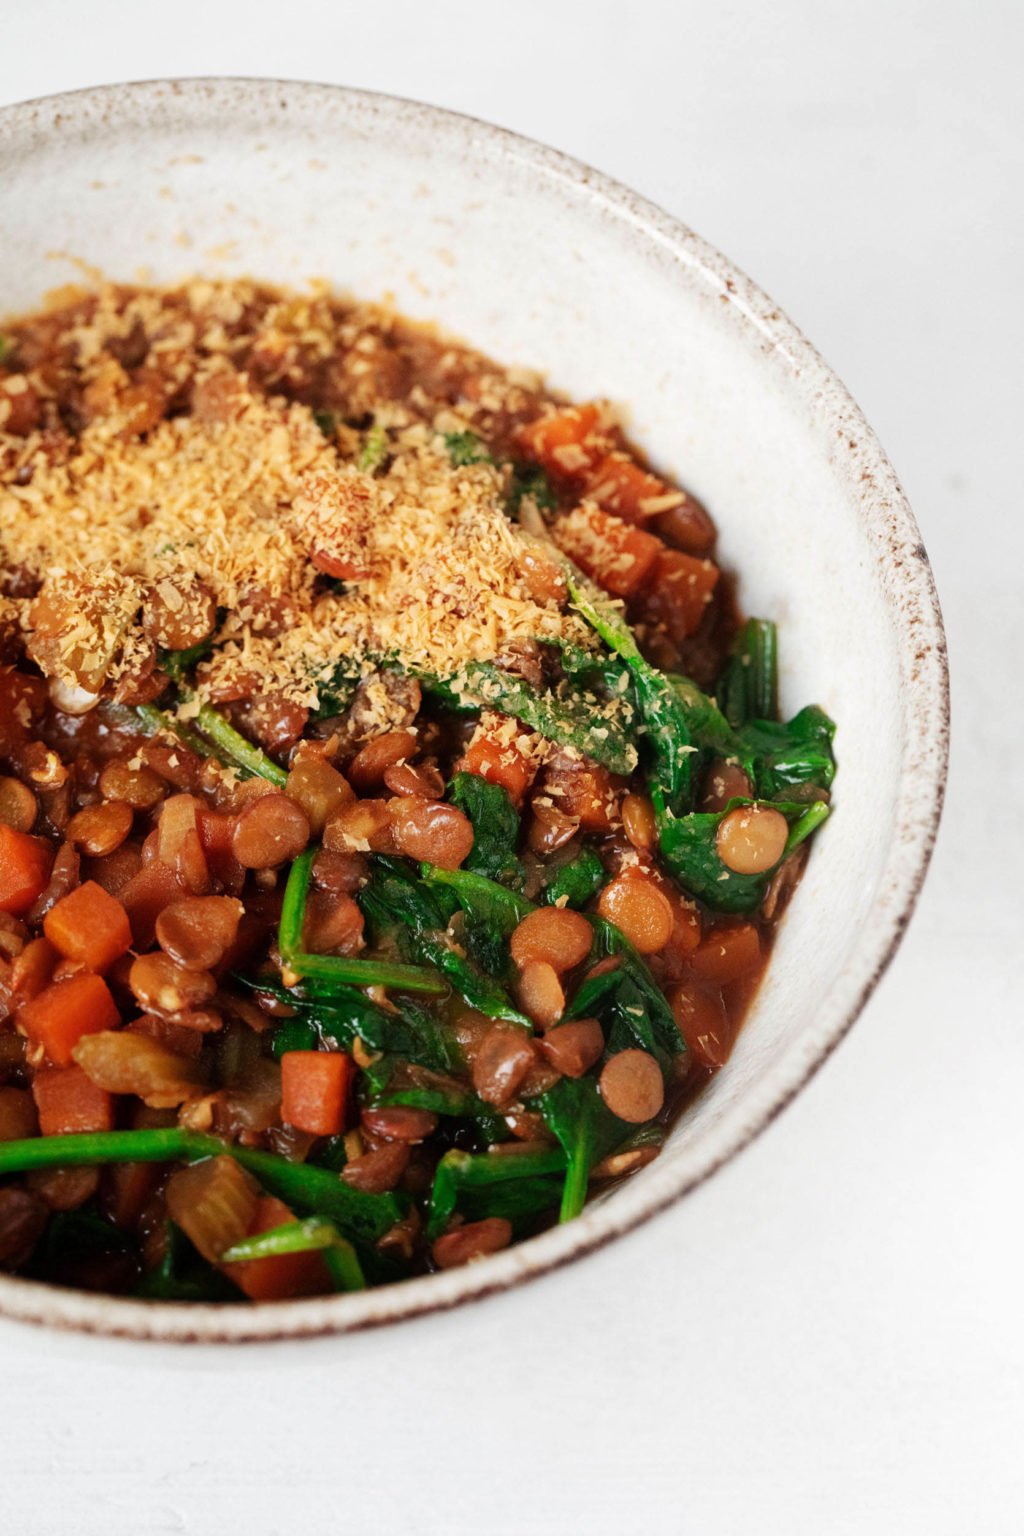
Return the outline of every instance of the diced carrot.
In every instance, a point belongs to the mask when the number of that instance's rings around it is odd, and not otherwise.
[[[525,792],[536,776],[538,765],[536,758],[519,743],[528,741],[528,737],[510,730],[508,716],[488,715],[481,718],[467,747],[460,766],[464,771],[475,774],[506,789],[517,807],[521,804]]]
[[[604,443],[593,436],[601,413],[594,403],[561,408],[521,427],[517,435],[520,447],[530,458],[539,460],[554,477],[569,478],[585,473],[600,459],[606,449]]]
[[[298,1129],[317,1136],[339,1135],[345,1128],[350,1091],[355,1074],[355,1066],[351,1057],[341,1052],[295,1051],[284,1053],[281,1058],[281,1112],[283,1120]]]
[[[312,1295],[329,1291],[331,1287],[327,1272],[319,1253],[307,1252],[244,1261],[223,1266],[225,1272],[251,1300],[258,1301],[286,1299],[290,1297]],[[259,1199],[247,1235],[254,1236],[295,1219],[293,1212],[276,1197],[264,1196]]]
[[[17,831],[5,823],[0,823],[0,911],[18,916],[26,913],[47,885],[53,860],[52,851],[42,839]]]
[[[44,934],[60,953],[91,971],[103,972],[130,948],[132,940],[131,926],[124,906],[97,883],[91,880],[83,883],[57,902],[44,917]]]
[[[644,617],[649,623],[662,626],[677,645],[699,628],[720,576],[719,568],[710,560],[697,558],[674,549],[663,548],[658,557],[644,601]]]
[[[552,525],[552,535],[557,545],[573,558],[586,574],[615,596],[627,598],[636,593],[650,575],[665,547],[658,538],[606,512],[592,503],[585,503]]]
[[[154,941],[156,919],[166,906],[187,894],[177,879],[174,870],[155,858],[143,866],[121,891],[120,900],[128,915],[135,947],[141,951],[151,947]]]
[[[761,946],[757,928],[752,924],[746,923],[735,926],[716,928],[706,935],[689,957],[689,965],[692,973],[705,983],[715,986],[722,986],[750,973],[758,968],[761,962]]]
[[[63,1067],[71,1066],[73,1048],[84,1035],[117,1027],[121,1019],[109,989],[101,977],[86,971],[52,984],[22,1006],[17,1015],[17,1023],[32,1045],[43,1050],[50,1063]]]
[[[603,508],[632,523],[641,523],[685,501],[683,493],[675,491],[659,478],[645,470],[626,454],[617,451],[602,458],[589,473],[585,482],[586,496]]]
[[[38,1069],[33,1080],[32,1089],[38,1111],[41,1132],[43,1136],[111,1130],[114,1123],[113,1096],[95,1085],[79,1066],[72,1066]]]
[[[617,781],[605,767],[587,760],[563,759],[553,759],[544,772],[543,792],[550,797],[555,807],[567,816],[579,819],[581,830],[601,833],[611,831],[619,818],[620,790],[621,781]]]

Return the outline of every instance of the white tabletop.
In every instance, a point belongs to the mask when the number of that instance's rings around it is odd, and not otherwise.
[[[491,118],[573,152],[654,196],[747,268],[811,335],[866,409],[903,477],[938,574],[953,658],[955,741],[948,813],[924,899],[893,971],[826,1070],[757,1144],[690,1199],[621,1244],[509,1297],[398,1330],[296,1349],[218,1355],[79,1343],[9,1326],[0,1329],[0,1529],[11,1536],[358,1532],[628,1536],[645,1528],[690,1536],[1017,1533],[1024,1529],[1021,1201],[1024,1028],[1018,859],[1024,784],[1021,674],[1024,544],[1017,445],[1022,417],[1021,10],[1015,0],[860,0],[701,5],[685,0],[374,3],[178,0],[173,6],[39,0],[2,9],[0,102],[117,78],[228,73],[331,79],[419,97]]]

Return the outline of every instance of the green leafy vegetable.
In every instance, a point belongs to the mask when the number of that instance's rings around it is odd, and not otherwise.
[[[534,687],[524,679],[503,670],[492,662],[471,662],[457,678],[443,679],[420,675],[422,687],[446,705],[460,710],[486,708],[510,715],[558,745],[572,748],[620,774],[629,774],[636,765],[637,757],[628,713],[607,718],[601,712],[604,701],[593,697],[583,697],[565,685],[558,691]]]
[[[208,705],[202,703],[195,714],[195,724],[207,741],[179,720],[152,705],[138,705],[134,711],[140,723],[149,735],[163,730],[175,735],[200,756],[208,758],[215,756],[232,764],[248,775],[263,777],[282,789],[287,781],[287,772],[256,746],[232,727],[225,717]],[[190,694],[183,689],[180,696],[187,700]],[[173,653],[180,656],[187,653]]]
[[[596,1080],[590,1075],[578,1079],[562,1078],[550,1090],[533,1101],[540,1110],[564,1152],[566,1169],[559,1216],[561,1222],[572,1220],[581,1213],[586,1200],[589,1174],[592,1167],[629,1135],[629,1127],[610,1112],[601,1099]]]
[[[376,856],[371,877],[356,898],[377,934],[398,932],[400,944],[417,960],[434,966],[470,1006],[492,1018],[504,1019],[531,1027],[528,1018],[514,1006],[502,984],[483,973],[463,951],[446,928],[457,902],[442,888],[417,878],[397,860]],[[511,897],[505,887],[494,885],[494,890]]]
[[[212,758],[215,754],[209,744],[172,715],[166,714],[155,706],[150,704],[135,706],[133,713],[146,735],[168,734],[173,735],[192,751],[202,758]]]
[[[424,863],[421,867],[422,878],[429,886],[445,888],[451,892],[469,920],[490,927],[506,944],[513,930],[534,908],[534,904],[519,894],[482,875],[463,869],[449,870]]]
[[[452,777],[448,792],[448,800],[466,815],[473,826],[474,842],[464,868],[493,880],[515,887],[522,885],[525,871],[516,853],[520,829],[519,817],[508,793],[503,786],[488,781],[476,774],[458,772]]]
[[[447,995],[447,989],[442,980],[425,966],[408,964],[382,959],[300,953],[293,953],[287,960],[288,969],[303,979],[313,979],[358,987],[381,986],[403,991],[439,996]]]
[[[361,448],[357,461],[357,469],[369,473],[374,472],[384,461],[387,457],[389,445],[386,432],[382,426],[374,425],[369,430]]]
[[[270,1048],[273,1059],[278,1060],[286,1053],[294,1051],[310,1051],[318,1049],[322,1039],[322,1034],[314,1019],[307,1016],[284,1019],[273,1031],[270,1037]]]
[[[509,1182],[562,1172],[566,1164],[565,1152],[557,1146],[503,1153],[472,1154],[457,1150],[446,1153],[437,1165],[432,1192],[427,1224],[427,1236],[431,1241],[442,1234],[465,1194],[473,1190],[480,1201],[489,1196],[485,1204],[477,1204],[475,1214],[499,1214],[493,1205],[494,1198]]]
[[[668,1077],[671,1071],[671,1058],[684,1052],[686,1048],[665,995],[646,963],[620,930],[602,917],[591,915],[589,919],[595,935],[590,964],[613,957],[619,962],[616,967],[597,976],[587,975],[566,1010],[569,1018],[596,1017],[601,1020],[609,1050],[616,1051],[634,1046],[654,1054]]]
[[[518,515],[522,501],[528,498],[541,510],[551,511],[557,507],[557,500],[546,472],[541,466],[523,461],[513,463],[511,484],[508,496],[508,509],[512,515]]]
[[[508,1140],[509,1132],[501,1115],[456,1079],[415,1066],[410,1067],[406,1061],[391,1057],[376,1063],[363,1074],[367,1102],[375,1106],[403,1106],[421,1109],[438,1115],[470,1122],[487,1144]]]
[[[316,424],[326,438],[333,438],[337,429],[337,416],[333,411],[321,410],[313,413]]]
[[[495,460],[480,438],[471,431],[444,433],[445,444],[452,466],[463,467],[479,463],[495,464]]]
[[[264,778],[282,789],[287,781],[287,771],[276,763],[265,753],[232,727],[224,716],[207,704],[201,704],[195,717],[198,728],[210,741],[219,754],[251,775]]]
[[[772,621],[751,618],[739,629],[715,691],[720,708],[730,724],[737,729],[751,720],[774,720],[778,714],[778,674],[777,629]]]
[[[542,905],[556,905],[561,903],[576,909],[583,908],[597,893],[605,882],[605,870],[600,858],[593,849],[583,848],[577,856],[555,870],[543,889],[540,899]]]
[[[405,991],[444,995],[447,989],[443,981],[427,969],[382,959],[309,954],[302,950],[304,919],[312,866],[317,850],[310,847],[292,863],[284,894],[278,936],[278,945],[283,962],[296,976],[345,985],[391,987]]]
[[[191,647],[178,650],[159,650],[157,660],[159,668],[168,675],[174,683],[180,685],[198,663],[207,658],[212,652],[212,639],[208,638]]]
[[[804,708],[787,723],[764,720],[750,720],[737,733],[737,754],[747,767],[759,798],[774,799],[804,785],[827,791],[832,785],[836,767],[832,745],[835,729],[834,723],[817,705]]]
[[[713,813],[696,813],[676,818],[654,796],[660,828],[660,851],[665,864],[680,885],[715,910],[736,913],[752,912],[762,903],[777,865],[765,872],[754,875],[738,874],[723,863],[717,851],[717,832],[723,818],[732,808],[750,801],[733,801],[724,811]],[[780,862],[828,817],[828,806],[821,801],[812,805],[775,802],[773,807],[784,814],[791,830]]]
[[[649,773],[660,787],[670,808],[677,812],[688,808],[692,801],[695,747],[691,739],[686,711],[669,678],[645,660],[631,631],[617,608],[573,570],[569,575],[569,589],[574,605],[601,638],[627,665],[631,673],[650,758]]]

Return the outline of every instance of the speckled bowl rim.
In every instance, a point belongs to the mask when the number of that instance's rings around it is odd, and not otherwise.
[[[695,273],[725,301],[736,325],[755,331],[761,348],[783,362],[794,399],[846,448],[835,466],[858,506],[865,533],[874,550],[896,638],[906,706],[906,744],[897,787],[894,834],[877,904],[820,1007],[818,1020],[749,1093],[741,1122],[708,1127],[679,1167],[660,1162],[577,1219],[475,1265],[354,1295],[238,1307],[149,1303],[71,1291],[13,1277],[0,1277],[0,1316],[62,1329],[142,1341],[223,1343],[291,1340],[360,1330],[436,1312],[498,1293],[592,1252],[675,1203],[743,1149],[794,1098],[851,1027],[892,959],[915,907],[936,837],[946,781],[949,725],[948,675],[941,613],[926,553],[899,480],[857,405],[809,342],[768,297],[727,259],[659,207],[571,157],[477,119],[404,99],[337,86],[266,79],[193,79],[114,84],[0,108],[0,145],[119,120],[128,126],[148,104],[166,113],[168,102],[216,107],[225,120],[256,97],[267,116],[268,137],[296,105],[346,108],[366,123],[385,121],[463,148],[470,144],[530,165],[539,178],[562,183],[683,272]]]

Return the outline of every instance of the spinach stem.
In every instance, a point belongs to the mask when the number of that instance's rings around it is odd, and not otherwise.
[[[285,887],[278,930],[278,946],[283,961],[290,962],[293,955],[301,951],[305,911],[313,861],[317,850],[311,847],[294,860],[291,866]]]
[[[285,1223],[264,1232],[242,1239],[221,1256],[221,1263],[243,1262],[296,1253],[321,1251],[336,1289],[340,1291],[364,1290],[366,1283],[354,1246],[341,1236],[333,1221],[313,1216],[304,1220]]]
[[[789,855],[827,819],[830,813],[830,805],[823,801],[817,801],[807,807],[792,825],[785,845],[783,857]]]
[[[311,978],[360,987],[380,986],[441,997],[449,991],[448,986],[438,974],[430,968],[395,961],[293,952],[285,962],[286,968],[301,978]]]
[[[295,1164],[276,1154],[225,1142],[217,1137],[176,1127],[151,1129],[74,1133],[0,1143],[0,1175],[26,1172],[36,1168],[82,1166],[126,1162],[196,1161],[219,1155],[229,1155],[250,1171],[269,1192],[309,1213],[329,1217],[352,1238],[371,1247],[402,1215],[402,1205],[394,1195],[368,1195],[350,1188],[329,1171],[310,1164]]]
[[[283,967],[301,978],[313,978],[341,984],[367,987],[375,985],[438,996],[444,995],[448,989],[442,978],[430,968],[380,959],[313,954],[303,952],[302,943],[305,912],[313,861],[318,850],[310,847],[292,863],[285,889],[278,932],[278,943]]]
[[[287,771],[277,764],[266,754],[234,729],[226,719],[209,705],[201,704],[195,720],[208,741],[172,715],[150,704],[136,706],[135,715],[148,733],[167,732],[174,735],[199,756],[206,758],[219,757],[255,776],[264,778],[282,789],[287,781]],[[182,697],[186,699],[190,696],[183,690]]]
[[[252,774],[266,779],[282,789],[287,781],[287,772],[266,754],[243,736],[217,711],[207,704],[201,704],[196,717],[199,728],[222,754],[238,766]]]
[[[200,757],[209,758],[214,755],[212,748],[193,731],[170,715],[150,704],[137,705],[134,712],[148,734],[168,733],[175,736]]]

